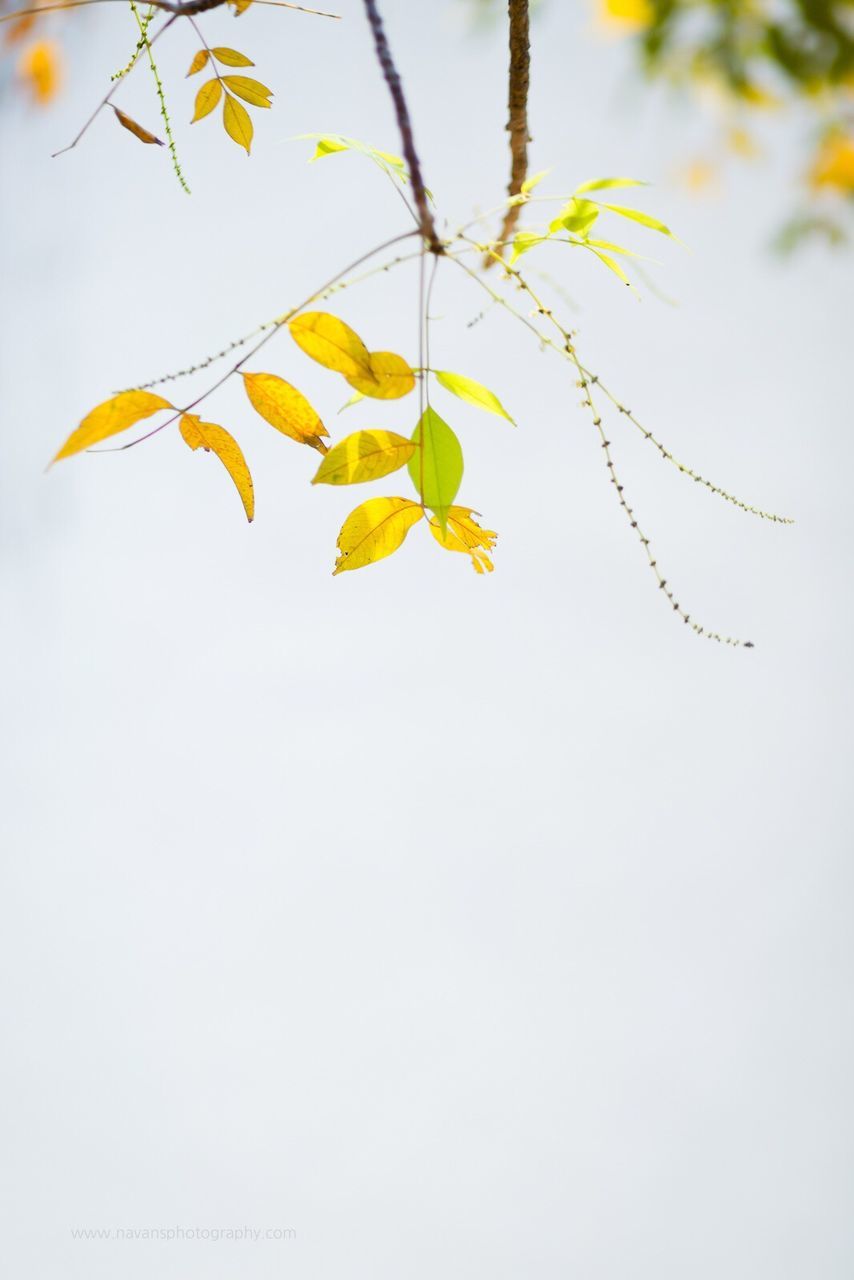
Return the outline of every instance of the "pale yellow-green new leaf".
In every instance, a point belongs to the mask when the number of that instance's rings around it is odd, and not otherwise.
[[[410,476],[423,504],[434,512],[442,528],[446,527],[448,510],[459,490],[464,468],[462,449],[459,440],[448,424],[428,404],[413,434],[412,440],[419,447],[407,463]]]
[[[223,126],[230,137],[250,154],[251,144],[254,134],[254,128],[249,114],[238,100],[226,92],[223,111]]]
[[[254,519],[254,490],[252,478],[241,449],[236,440],[221,426],[201,421],[198,415],[184,414],[180,422],[180,432],[187,445],[193,450],[200,448],[215,453],[231,476],[242,502],[249,523]]]
[[[333,446],[323,460],[312,482],[339,485],[367,482],[387,475],[402,467],[415,453],[417,446],[411,441],[393,432],[377,430],[363,430],[354,433]]]
[[[539,172],[528,178],[521,184],[521,193],[525,195],[529,194],[552,170],[539,171]]]
[[[446,530],[442,528],[437,518],[431,517],[429,521],[430,530],[436,540],[444,549],[470,555],[474,570],[479,574],[492,573],[494,566],[489,553],[493,549],[498,535],[493,531],[482,529],[474,518],[475,513],[470,509],[452,505],[448,510]]]
[[[224,65],[233,66],[254,66],[255,64],[247,57],[243,54],[235,50],[228,47],[213,47],[210,51],[214,58]]]
[[[149,391],[131,390],[119,394],[104,402],[91,411],[69,437],[54,458],[53,462],[68,457],[128,428],[162,409],[174,409],[173,405],[166,399]]]
[[[329,434],[319,416],[305,396],[282,378],[268,373],[243,373],[244,384],[247,395],[254,408],[264,419],[282,433],[299,442],[310,446],[325,454],[327,449],[320,438]]]
[[[207,49],[201,49],[194,55],[187,73],[187,78],[197,73],[206,66],[209,58],[209,53]]]
[[[447,371],[436,370],[435,375],[440,385],[463,401],[502,417],[516,425],[514,420],[501,403],[497,396],[485,386],[468,377]]]
[[[348,151],[352,151],[365,155],[391,176],[396,177],[405,183],[407,178],[404,160],[400,156],[377,149],[356,139],[344,136],[312,133],[300,135],[300,139],[314,141],[316,145],[315,151],[311,158],[312,162],[333,154]]]
[[[575,191],[576,195],[595,190],[644,186],[649,185],[640,179],[618,178],[602,178],[590,180],[577,187]]]
[[[674,239],[678,239],[666,225],[657,219],[636,209],[604,203],[603,207],[618,215],[634,221],[661,234]]]
[[[244,76],[234,75],[225,75],[222,80],[229,91],[253,106],[264,108],[268,108],[272,105],[269,100],[274,92],[258,81]]]
[[[218,104],[222,94],[222,86],[219,79],[214,78],[203,84],[196,95],[194,113],[191,123],[197,121],[213,111]]]
[[[520,231],[515,236],[513,241],[511,257],[510,261],[512,265],[519,257],[528,252],[537,245],[543,242],[549,238],[539,233],[532,232]]]
[[[307,355],[325,367],[342,374],[347,378],[364,378],[373,381],[370,355],[365,345],[355,332],[340,319],[328,313],[316,312],[306,312],[292,319],[289,325],[291,336]]]
[[[396,551],[402,544],[410,528],[422,518],[423,510],[418,504],[400,497],[373,498],[359,506],[347,517],[338,537],[339,554],[336,561],[333,575],[349,570],[360,568],[386,557]]]
[[[397,399],[409,394],[415,387],[415,374],[404,358],[392,352],[374,352],[369,355],[371,374],[370,378],[361,376],[355,377],[351,376],[346,379],[356,390],[369,397],[385,400]]]
[[[571,232],[582,237],[586,235],[599,216],[599,208],[595,203],[586,200],[573,197],[550,224],[550,232],[555,233],[563,229]]]

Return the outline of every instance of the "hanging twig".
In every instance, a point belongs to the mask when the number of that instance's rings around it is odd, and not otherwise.
[[[438,255],[444,252],[435,224],[415,147],[412,124],[400,77],[393,60],[385,33],[382,19],[374,0],[364,0],[367,17],[373,33],[377,57],[393,101],[405,157],[418,213],[419,227],[431,252]]]

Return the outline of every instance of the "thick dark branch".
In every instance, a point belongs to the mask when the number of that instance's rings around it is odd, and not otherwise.
[[[174,2],[174,0],[147,0],[147,3],[152,4],[157,8],[176,15],[193,16],[210,10],[228,2],[228,0],[183,0],[183,2]],[[335,18],[339,16],[325,11],[305,7],[296,3],[290,3],[286,0],[275,0],[277,7],[283,7],[320,16]],[[260,0],[261,3],[271,3],[273,0]]]
[[[431,251],[440,255],[444,250],[436,229],[414,142],[412,125],[400,78],[393,60],[385,33],[383,23],[374,0],[364,0],[367,17],[373,33],[377,56],[393,101],[402,142],[402,146],[409,173],[418,214],[419,228]]]
[[[530,140],[527,108],[530,74],[529,0],[508,0],[510,62],[509,66],[508,119],[506,128],[510,135],[511,171],[508,194],[511,198],[519,195],[527,176],[528,166],[527,144]],[[521,212],[521,204],[512,204],[506,211],[498,241],[503,245],[512,239]],[[496,260],[487,256],[483,267],[487,267]]]

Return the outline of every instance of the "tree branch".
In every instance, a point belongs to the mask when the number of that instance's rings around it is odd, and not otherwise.
[[[510,59],[508,89],[508,121],[505,129],[510,133],[511,171],[508,194],[511,198],[520,195],[528,170],[527,144],[530,140],[527,109],[530,75],[529,0],[508,0]],[[511,240],[520,216],[521,204],[511,204],[506,211],[498,240],[501,246]],[[495,257],[487,255],[483,264],[485,270],[495,262]]]
[[[436,228],[421,170],[419,159],[415,147],[412,125],[401,81],[392,57],[384,29],[383,22],[374,0],[364,0],[366,14],[373,33],[377,57],[392,98],[418,214],[419,228],[431,252],[438,255],[443,254],[444,250]]]

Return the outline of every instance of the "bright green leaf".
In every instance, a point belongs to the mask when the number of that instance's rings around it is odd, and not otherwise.
[[[419,447],[408,463],[408,470],[423,504],[434,512],[443,530],[447,527],[448,509],[452,504],[460,486],[464,468],[462,448],[454,432],[432,408],[428,405],[411,438]]]

